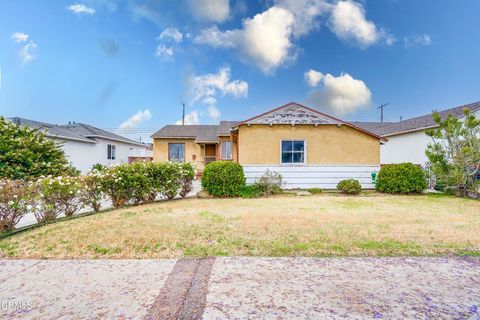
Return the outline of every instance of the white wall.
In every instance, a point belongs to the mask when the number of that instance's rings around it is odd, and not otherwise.
[[[423,166],[429,160],[425,154],[425,151],[429,143],[432,143],[432,138],[426,135],[424,130],[391,136],[386,137],[389,141],[382,145],[380,150],[381,156],[381,164],[400,163],[409,162]],[[474,113],[478,119],[480,117],[480,110]]]
[[[390,141],[385,142],[380,149],[380,163],[385,164],[409,162],[420,165],[424,165],[428,160],[425,154],[425,150],[428,144],[432,142],[431,137],[427,136],[424,130],[392,136],[385,137]]]
[[[144,147],[106,139],[96,138],[96,143],[89,143],[70,140],[65,140],[53,139],[57,142],[61,144],[68,161],[75,167],[84,173],[86,173],[94,164],[99,163],[105,165],[109,165],[128,162],[128,157],[138,154],[145,154]],[[107,159],[107,144],[111,144],[116,146],[116,160],[111,160]]]
[[[336,189],[337,184],[342,180],[349,179],[357,179],[364,189],[375,189],[371,176],[372,172],[379,172],[379,166],[357,165],[342,165],[320,166],[243,166],[247,184],[255,183],[255,179],[261,176],[268,170],[277,172],[282,175],[286,189],[294,189],[298,188],[302,189],[311,188]]]

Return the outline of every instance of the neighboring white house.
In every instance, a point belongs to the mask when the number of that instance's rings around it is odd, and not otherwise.
[[[85,124],[77,123],[73,123],[66,125],[55,125],[16,117],[8,119],[17,125],[26,126],[39,131],[43,131],[50,138],[61,145],[70,164],[75,167],[83,173],[86,173],[95,164],[99,163],[104,165],[108,165],[132,162],[140,159],[151,160],[153,156],[150,145],[138,142],[116,134]]]
[[[381,164],[385,164],[409,162],[415,164],[424,166],[428,161],[425,151],[429,143],[432,143],[432,138],[425,134],[426,130],[433,128],[438,127],[432,117],[432,113],[429,114],[398,122],[378,123],[380,122],[354,122],[352,123],[364,129],[377,134],[389,140],[382,143],[380,151]],[[439,113],[443,120],[450,114],[460,119],[464,118],[464,109],[467,108],[478,117],[480,117],[480,102],[469,104],[441,111]]]

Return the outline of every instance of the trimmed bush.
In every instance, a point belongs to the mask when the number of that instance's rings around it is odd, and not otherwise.
[[[10,231],[14,229],[16,224],[29,212],[32,210],[32,203],[31,199],[32,193],[29,186],[26,182],[19,180],[2,180],[0,183],[0,232]]]
[[[208,164],[204,169],[201,182],[202,188],[212,195],[217,196],[225,197],[238,196],[245,185],[245,179],[243,169],[241,165],[235,162],[227,161],[215,161]]]
[[[267,171],[260,177],[255,180],[254,186],[262,195],[267,196],[281,193],[283,184],[283,178],[281,174],[275,171],[271,171],[267,169]]]
[[[181,188],[180,193],[179,193],[182,198],[185,198],[187,194],[191,192],[193,189],[193,182],[195,175],[195,169],[193,165],[189,163],[183,163],[180,167],[180,172]]]
[[[361,186],[358,180],[354,179],[346,179],[348,180],[344,180],[340,181],[337,185],[337,188],[340,192],[348,194],[359,194],[361,191]]]
[[[80,182],[82,186],[80,191],[80,195],[81,199],[85,206],[91,206],[95,212],[99,212],[101,207],[101,202],[105,195],[104,189],[102,183],[102,173],[94,170],[89,174],[80,178]]]
[[[423,171],[419,166],[416,166],[411,163],[402,163],[400,164],[390,164],[382,167],[377,177],[376,185],[376,189],[381,192],[390,193],[401,193],[405,194],[421,192],[427,188],[427,180]]]

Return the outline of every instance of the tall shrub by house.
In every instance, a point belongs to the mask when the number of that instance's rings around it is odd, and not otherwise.
[[[241,165],[235,162],[227,161],[216,161],[208,164],[203,171],[201,183],[204,190],[213,195],[223,197],[238,196],[245,185],[245,179],[243,169]]]
[[[0,178],[33,180],[42,176],[46,176],[50,175],[54,176],[78,174],[78,172],[68,164],[63,151],[60,146],[53,141],[47,138],[43,132],[38,131],[16,125],[0,116]]]
[[[431,165],[431,169],[438,182],[448,187],[458,190],[460,194],[465,195],[470,192],[477,194],[480,187],[480,182],[477,178],[480,172],[480,121],[468,108],[463,111],[465,117],[461,120],[454,116],[450,115],[443,119],[438,113],[433,113],[433,119],[439,126],[426,132],[432,138],[432,142],[427,146],[426,154]]]
[[[390,164],[382,167],[377,177],[376,184],[376,189],[382,192],[389,193],[401,193],[405,194],[421,192],[427,188],[427,179],[422,169],[418,166],[416,166],[411,163],[402,163],[400,164]]]

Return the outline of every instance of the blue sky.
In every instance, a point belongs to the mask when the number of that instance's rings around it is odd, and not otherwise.
[[[406,118],[479,100],[480,42],[479,1],[427,0],[342,1],[328,0],[198,0],[192,1],[117,0],[51,1],[18,0],[0,2],[0,114],[60,124],[70,121],[82,122],[128,134],[132,137],[146,136],[166,124],[176,123],[181,117],[181,101],[186,101],[187,123],[215,123],[221,120],[241,120],[291,101],[296,101],[348,120],[376,121],[380,117],[376,107],[382,103],[391,103],[385,111],[385,120],[398,121],[400,116]]]

